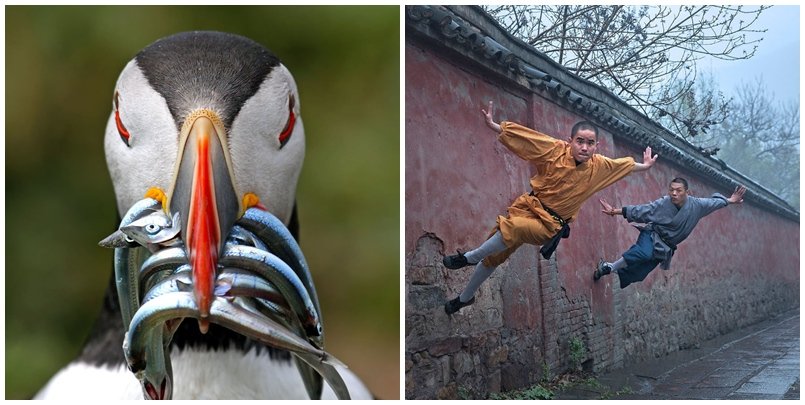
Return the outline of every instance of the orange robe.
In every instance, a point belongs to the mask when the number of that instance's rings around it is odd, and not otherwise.
[[[499,266],[523,243],[542,245],[562,229],[559,221],[555,219],[544,209],[543,205],[548,207],[568,222],[573,222],[583,202],[597,192],[629,174],[635,166],[635,160],[631,157],[611,159],[595,153],[587,162],[577,166],[571,152],[570,144],[512,122],[500,122],[501,131],[498,140],[519,157],[536,165],[537,173],[530,179],[533,195],[526,193],[518,197],[508,209],[508,216],[498,216],[495,231],[500,230],[507,248],[502,252],[487,257],[484,262],[488,266]]]

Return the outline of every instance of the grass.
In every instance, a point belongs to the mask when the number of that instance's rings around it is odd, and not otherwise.
[[[562,375],[550,381],[545,381],[527,388],[519,390],[508,391],[499,393],[490,393],[488,399],[497,400],[548,400],[553,399],[560,393],[573,389],[580,389],[592,391],[599,395],[598,399],[610,399],[633,393],[632,387],[626,386],[613,392],[610,387],[603,384],[594,377],[585,373],[577,372],[571,372]],[[460,391],[458,396],[461,398]]]
[[[568,342],[571,362],[573,367],[571,371],[552,379],[549,364],[543,360],[542,367],[542,376],[540,383],[523,389],[489,394],[488,399],[499,400],[547,400],[554,399],[560,393],[574,389],[590,392],[591,395],[599,395],[599,399],[609,399],[633,393],[631,387],[625,386],[618,390],[613,392],[611,388],[603,384],[588,372],[582,371],[582,364],[585,358],[587,350],[582,339],[578,337],[572,337]],[[462,399],[470,398],[466,388],[460,387],[458,397]]]
[[[464,400],[468,400],[472,399],[472,396],[470,392],[466,387],[461,386],[457,388],[457,395],[459,399]]]
[[[498,400],[545,400],[552,399],[556,394],[550,389],[546,388],[539,384],[538,384],[531,387],[521,390],[512,391],[500,393],[494,393],[490,394],[489,399]]]
[[[572,363],[576,370],[581,370],[581,365],[586,353],[586,349],[584,344],[582,340],[578,337],[574,337],[569,340],[570,356]]]

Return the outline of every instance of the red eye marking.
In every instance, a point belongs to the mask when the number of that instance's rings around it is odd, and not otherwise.
[[[119,93],[116,92],[114,102],[115,111],[114,112],[115,116],[115,120],[118,132],[121,138],[126,145],[130,147],[129,143],[130,135],[128,131],[123,124],[120,117],[119,110]]]
[[[295,103],[294,96],[291,94],[289,97],[289,116],[288,121],[285,127],[279,136],[280,148],[284,146],[290,138],[292,131],[293,131],[296,119],[296,116],[293,110]]]

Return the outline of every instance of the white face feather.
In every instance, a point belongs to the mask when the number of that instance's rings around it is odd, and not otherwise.
[[[255,193],[269,211],[286,223],[289,221],[295,199],[296,184],[303,164],[305,148],[304,130],[300,114],[299,101],[296,85],[290,73],[283,65],[279,65],[266,78],[255,95],[246,102],[233,122],[229,136],[229,145],[236,183],[236,189],[243,193]],[[279,136],[287,124],[289,116],[289,94],[294,96],[296,121],[291,136],[286,144],[280,149]]]
[[[107,123],[104,143],[107,163],[114,186],[119,213],[122,217],[135,202],[141,200],[150,187],[158,187],[165,191],[169,189],[178,151],[178,131],[164,98],[151,87],[133,59],[126,65],[119,78],[115,89],[119,95],[119,111],[121,120],[130,134],[130,147],[122,140],[117,128],[113,111]]]
[[[235,189],[240,193],[237,197],[240,201],[245,193],[255,193],[268,210],[286,223],[290,220],[295,197],[296,186],[304,158],[304,129],[300,115],[298,90],[291,74],[283,65],[279,65],[266,77],[256,94],[247,100],[232,123],[227,139],[234,172]],[[105,137],[106,158],[116,195],[119,212],[121,216],[153,186],[167,192],[171,188],[178,151],[179,131],[164,98],[153,89],[133,59],[126,66],[120,76],[115,90],[118,94],[120,119],[130,134],[129,146],[122,140],[117,128],[113,111],[108,120]],[[279,137],[289,120],[289,97],[292,93],[294,100],[296,120],[290,139],[281,149]],[[199,101],[198,109],[206,108],[217,112],[216,106],[203,105]]]

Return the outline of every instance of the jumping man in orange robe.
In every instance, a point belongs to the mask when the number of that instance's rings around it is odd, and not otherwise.
[[[568,223],[575,220],[582,203],[595,193],[619,180],[633,171],[643,171],[649,169],[656,161],[657,157],[648,146],[643,153],[643,163],[636,163],[632,157],[611,159],[595,153],[598,143],[598,129],[592,122],[584,121],[574,124],[568,141],[559,140],[512,122],[494,123],[492,116],[493,104],[490,100],[488,110],[481,110],[488,127],[499,134],[498,140],[519,157],[536,165],[537,173],[530,179],[531,191],[518,197],[508,209],[508,216],[498,216],[497,225],[490,238],[475,250],[444,257],[443,262],[447,268],[456,269],[475,264],[476,269],[468,285],[459,296],[445,304],[445,310],[449,315],[474,302],[474,294],[483,282],[523,243],[543,246],[541,252],[545,258],[549,258],[561,238],[569,235]]]

